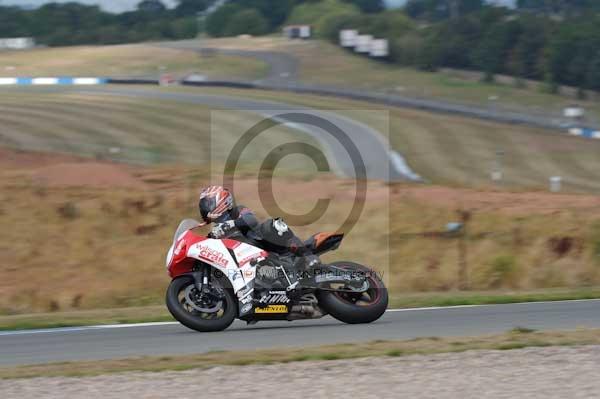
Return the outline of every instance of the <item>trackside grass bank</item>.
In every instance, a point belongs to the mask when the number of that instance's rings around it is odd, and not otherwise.
[[[155,372],[169,370],[177,371],[202,368],[209,368],[221,365],[241,366],[246,365],[346,359],[383,356],[396,357],[418,354],[429,354],[453,352],[462,352],[472,350],[510,350],[531,347],[588,345],[600,345],[600,330],[580,330],[561,332],[540,332],[524,327],[516,327],[504,334],[475,337],[453,338],[431,337],[400,341],[387,341],[381,340],[357,344],[341,344],[295,349],[278,349],[236,352],[217,351],[199,355],[147,357],[89,362],[68,362],[39,365],[0,368],[0,379],[63,376],[77,377],[134,371],[144,371]]]

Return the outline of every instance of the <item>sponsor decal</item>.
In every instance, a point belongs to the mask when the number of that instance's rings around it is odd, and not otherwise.
[[[238,246],[235,251],[236,257],[243,257],[249,255],[247,254],[252,254],[258,252],[256,251],[260,251],[259,249],[249,245],[246,244]]]
[[[252,308],[252,303],[248,303],[241,307],[240,314],[244,314],[249,312]]]
[[[258,259],[262,257],[262,254],[260,253],[256,254],[252,254],[246,257],[239,261],[239,267],[241,267],[245,265],[255,259]]]
[[[269,294],[265,295],[260,298],[259,303],[264,304],[274,304],[272,303],[281,304],[285,304],[290,302],[290,300],[287,296],[287,293],[284,291],[269,291]]]
[[[185,248],[186,244],[185,240],[180,240],[173,252],[175,256],[178,256],[181,252]]]
[[[204,259],[223,267],[227,266],[229,262],[224,256],[221,252],[215,250],[207,246],[199,245],[199,256]]]
[[[350,278],[344,275],[337,275],[329,274],[327,275],[319,275],[315,277],[315,282],[318,283],[332,281],[338,281],[341,279],[346,280],[350,280]]]
[[[257,268],[257,276],[261,279],[271,280],[275,280],[279,277],[280,273],[277,267],[269,265],[262,265]]]
[[[238,278],[241,277],[241,273],[240,273],[237,271],[236,271],[232,273],[231,280],[234,281]]]
[[[247,295],[247,296],[241,299],[240,300],[240,301],[242,304],[246,304],[252,301],[252,299],[253,299],[251,295]]]
[[[288,309],[286,305],[269,305],[269,306],[262,308],[255,308],[254,312],[257,313],[288,313]]]
[[[245,288],[240,289],[237,293],[238,298],[242,298],[251,293],[252,291],[253,293],[253,288],[252,288],[248,286],[243,287]]]

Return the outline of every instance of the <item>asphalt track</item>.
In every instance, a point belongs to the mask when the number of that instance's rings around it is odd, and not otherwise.
[[[366,325],[345,325],[328,316],[323,319],[288,322],[263,322],[250,326],[238,320],[226,331],[214,333],[196,333],[176,323],[153,323],[137,325],[121,325],[22,331],[0,332],[0,366],[8,366],[66,361],[111,359],[149,355],[178,355],[202,353],[219,350],[247,350],[282,347],[302,347],[325,344],[359,342],[380,339],[386,340],[436,336],[440,337],[469,336],[504,332],[518,326],[543,330],[570,330],[581,327],[600,328],[600,300],[581,300],[577,301],[547,302],[514,304],[397,310],[389,310],[379,321]]]
[[[267,64],[270,69],[265,77],[254,82],[259,88],[338,97],[408,108],[419,109],[437,113],[461,115],[468,117],[513,124],[521,124],[548,129],[563,130],[572,122],[558,114],[554,114],[546,111],[536,111],[496,105],[486,106],[445,101],[437,98],[423,98],[378,91],[367,91],[350,87],[334,86],[321,84],[317,85],[308,84],[299,80],[300,61],[291,54],[275,51],[248,50],[209,48],[210,42],[206,43],[198,40],[183,40],[185,41],[165,42],[157,44],[161,46],[198,52],[207,51],[215,51],[225,55],[232,55],[257,59]]]
[[[182,40],[184,41],[167,42],[157,43],[158,46],[192,51],[200,53],[213,51],[225,55],[229,55],[253,58],[263,62],[267,65],[269,69],[265,77],[258,80],[255,82],[277,86],[281,85],[286,86],[297,79],[300,66],[299,61],[293,56],[289,54],[281,52],[273,51],[245,50],[212,48],[209,46],[204,46],[204,41],[192,40]]]
[[[392,150],[387,139],[383,134],[356,120],[336,112],[319,110],[297,105],[238,97],[206,94],[199,89],[197,93],[193,92],[175,92],[149,88],[141,88],[126,86],[90,86],[85,88],[77,87],[28,88],[27,90],[48,91],[69,91],[80,92],[91,95],[102,95],[140,97],[161,100],[182,102],[207,106],[214,110],[238,110],[256,113],[266,117],[275,117],[290,127],[314,137],[321,144],[331,169],[337,174],[343,177],[356,177],[355,166],[360,163],[364,164],[367,178],[388,181],[396,181],[405,180],[420,181],[420,177],[409,168],[401,155]],[[315,118],[328,121],[341,130],[337,132],[323,129],[319,123],[311,125]],[[353,159],[349,155],[349,147],[355,147],[359,156]],[[284,116],[291,113],[297,116]]]

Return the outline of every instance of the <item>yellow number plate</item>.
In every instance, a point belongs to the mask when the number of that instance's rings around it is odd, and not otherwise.
[[[270,305],[264,308],[255,308],[255,313],[288,313],[288,309],[286,305]]]

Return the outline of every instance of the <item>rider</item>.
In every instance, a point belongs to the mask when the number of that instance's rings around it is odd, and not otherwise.
[[[211,231],[211,237],[216,238],[221,238],[230,234],[236,227],[243,236],[248,238],[252,241],[258,239],[257,235],[253,232],[259,225],[259,221],[250,209],[241,205],[236,207],[232,193],[228,190],[220,186],[210,186],[201,191],[199,202],[199,210],[202,218],[207,224],[211,223],[215,223]]]
[[[215,223],[209,235],[213,238],[230,237],[266,249],[270,247],[277,246],[304,258],[304,266],[314,267],[320,264],[317,256],[308,253],[303,242],[289,230],[286,224],[280,219],[272,219],[272,222],[261,224],[250,209],[242,205],[235,205],[233,194],[228,190],[220,186],[210,186],[201,191],[199,202],[199,210],[202,218],[207,224]]]

